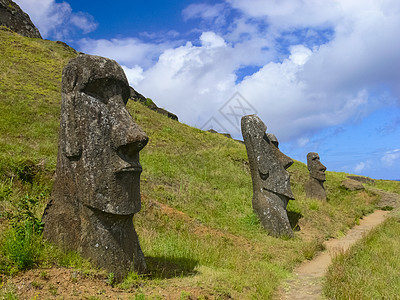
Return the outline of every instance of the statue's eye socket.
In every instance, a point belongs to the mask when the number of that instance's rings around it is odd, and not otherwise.
[[[106,96],[107,92],[105,91],[105,87],[102,85],[101,85],[99,81],[95,81],[86,85],[83,91],[86,94],[94,98],[99,100],[105,104],[107,104],[108,100],[108,97]]]
[[[98,79],[88,83],[83,90],[83,92],[99,100],[105,104],[107,104],[109,100],[114,96],[123,94],[125,90],[124,91],[123,85],[120,81],[114,80],[105,78],[107,79]],[[128,98],[125,94],[123,98]]]

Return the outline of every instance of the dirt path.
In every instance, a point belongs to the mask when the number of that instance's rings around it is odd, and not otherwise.
[[[378,210],[360,220],[360,224],[349,230],[345,237],[338,239],[333,239],[324,243],[326,250],[324,251],[314,259],[306,262],[299,266],[294,272],[294,277],[284,283],[279,293],[279,299],[304,300],[325,299],[322,295],[322,280],[330,264],[332,259],[337,253],[341,253],[345,251],[372,229],[383,222],[387,218],[389,211]],[[399,196],[396,194],[374,190],[382,195],[380,203],[381,207],[387,206],[398,207]]]

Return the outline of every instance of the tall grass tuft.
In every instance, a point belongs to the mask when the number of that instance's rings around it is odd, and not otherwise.
[[[0,269],[2,273],[13,274],[21,270],[32,267],[39,258],[43,249],[41,233],[43,229],[43,224],[40,219],[36,217],[34,211],[40,199],[26,195],[11,204],[14,206],[12,210],[2,213],[8,220],[10,227],[3,235],[0,242],[0,253],[2,254],[0,260]]]
[[[35,229],[35,225],[30,222],[24,222],[20,226],[9,229],[4,235],[1,242],[1,246],[0,250],[2,257],[0,260],[0,270],[4,273],[12,275],[19,271],[33,267],[40,257],[42,249],[42,237]]]

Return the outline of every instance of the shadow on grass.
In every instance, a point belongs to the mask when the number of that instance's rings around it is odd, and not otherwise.
[[[298,223],[299,221],[303,216],[301,213],[291,211],[287,211],[288,218],[292,229],[295,231],[300,231],[300,227]]]
[[[169,257],[161,256],[163,257],[145,257],[150,277],[154,279],[164,279],[177,277],[181,277],[194,275],[198,272],[193,269],[198,265],[198,261],[191,259],[187,258],[183,258]]]

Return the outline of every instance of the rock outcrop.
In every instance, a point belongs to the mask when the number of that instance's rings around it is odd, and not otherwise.
[[[232,138],[231,134],[227,133],[220,133],[213,129],[206,130],[209,132],[212,133],[220,134],[228,138],[232,139]]]
[[[348,190],[353,191],[359,190],[363,190],[365,189],[362,183],[358,181],[351,179],[345,179],[341,184],[342,187]]]
[[[248,115],[241,118],[241,129],[248,156],[253,185],[253,196],[252,200],[253,210],[259,218],[263,227],[267,230],[269,234],[276,237],[284,236],[293,237],[293,232],[291,228],[286,209],[289,200],[294,198],[291,190],[290,181],[290,176],[286,169],[293,164],[293,160],[281,152],[278,147],[279,145],[275,135],[266,133],[267,126],[261,120],[257,115]]]
[[[350,179],[358,181],[362,183],[374,185],[375,184],[375,180],[369,177],[360,176],[350,175],[348,176],[346,176]]]
[[[148,98],[144,97],[143,95],[139,93],[131,87],[130,88],[130,98],[134,101],[139,102],[146,106],[150,109],[157,112],[158,113],[167,116],[167,117],[172,119],[178,121],[178,117],[174,114],[162,108],[159,108],[153,101]]]
[[[63,71],[62,80],[62,98],[58,153],[55,180],[50,200],[46,208],[42,219],[45,225],[43,234],[44,238],[68,250],[76,250],[97,265],[114,274],[116,280],[121,280],[130,270],[143,271],[146,267],[145,261],[133,223],[133,216],[141,209],[140,186],[140,175],[142,170],[139,160],[139,151],[148,143],[148,137],[133,120],[125,106],[130,94],[128,82],[122,69],[115,61],[97,56],[81,55],[70,61]]]
[[[42,38],[38,29],[34,25],[31,20],[28,14],[27,14],[14,2],[10,0],[0,0],[0,26],[4,26],[9,28],[13,31],[19,34],[27,37],[36,38]]]

